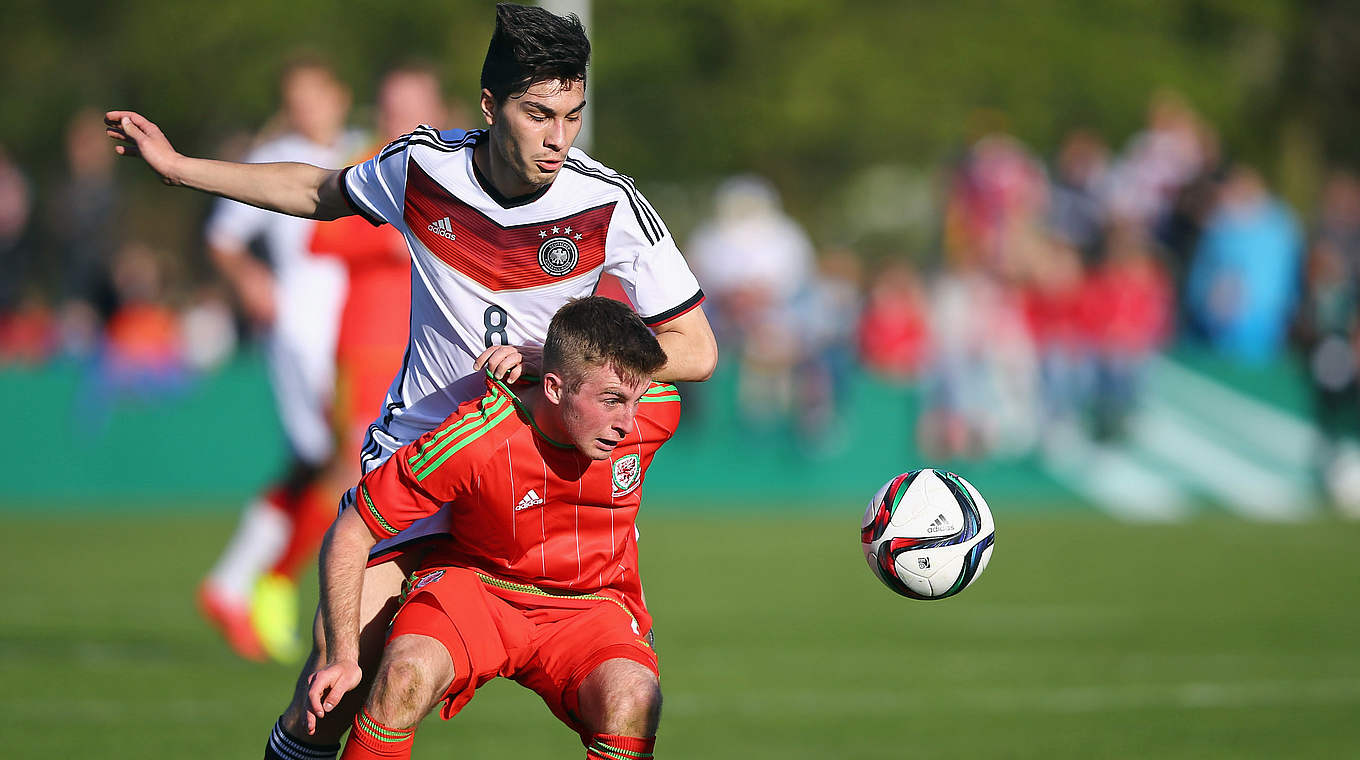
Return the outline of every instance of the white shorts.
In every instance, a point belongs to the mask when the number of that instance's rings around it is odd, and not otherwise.
[[[334,390],[335,372],[333,350],[284,339],[276,335],[270,337],[266,345],[269,374],[279,416],[285,435],[294,454],[308,464],[320,467],[329,462],[334,452],[335,440],[328,413]]]

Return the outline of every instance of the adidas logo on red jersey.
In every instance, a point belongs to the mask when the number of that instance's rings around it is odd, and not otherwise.
[[[520,511],[535,506],[542,505],[544,502],[543,498],[538,495],[535,490],[530,489],[515,507],[515,511]]]
[[[450,218],[446,216],[445,217],[428,225],[427,229],[451,241],[456,240],[456,236],[453,232],[451,226]]]

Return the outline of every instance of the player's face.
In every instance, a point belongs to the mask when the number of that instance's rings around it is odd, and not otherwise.
[[[439,82],[432,74],[416,71],[398,71],[386,77],[378,93],[378,122],[385,139],[390,141],[412,130],[421,123],[439,127],[445,124],[446,118]]]
[[[560,435],[589,458],[595,460],[606,460],[633,426],[639,400],[650,384],[648,378],[630,382],[622,379],[611,366],[588,367],[583,382],[574,390],[570,390],[558,380],[555,394],[551,389],[548,394],[557,401],[561,425]],[[550,384],[558,377],[550,373],[548,380]]]
[[[554,180],[561,168],[568,152],[581,128],[581,115],[585,105],[585,82],[578,80],[566,81],[549,80],[535,83],[521,95],[508,98],[498,106],[488,90],[483,90],[481,108],[490,129],[490,144],[502,169],[491,178],[498,184],[507,183],[510,187],[497,187],[501,192],[511,197],[530,193]]]
[[[303,67],[290,72],[284,80],[282,88],[283,110],[291,127],[314,142],[325,144],[333,140],[342,129],[350,103],[349,91],[324,68]]]

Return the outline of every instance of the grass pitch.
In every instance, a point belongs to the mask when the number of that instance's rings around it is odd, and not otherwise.
[[[957,598],[933,603],[899,599],[875,580],[859,556],[857,511],[835,517],[769,512],[728,517],[655,512],[642,520],[644,576],[656,623],[666,699],[658,751],[670,758],[1127,758],[1360,757],[1360,563],[1351,552],[1360,542],[1360,525],[1327,521],[1300,525],[1247,524],[1223,518],[1176,525],[1128,526],[1091,516],[1015,517],[1001,512],[996,556],[978,583]],[[233,516],[91,515],[33,518],[10,515],[1,568],[6,610],[0,619],[0,729],[6,758],[257,757],[296,672],[291,668],[235,660],[193,611],[194,587],[231,529]],[[529,691],[499,681],[485,688],[455,721],[427,720],[417,738],[416,758],[580,757],[584,750]]]

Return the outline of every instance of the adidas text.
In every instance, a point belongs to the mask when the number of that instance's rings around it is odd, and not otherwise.
[[[451,241],[456,240],[456,236],[452,231],[450,219],[447,216],[429,225],[427,229]]]
[[[944,532],[952,532],[954,529],[945,516],[941,514],[933,521],[931,525],[926,528],[926,533],[930,534]]]

